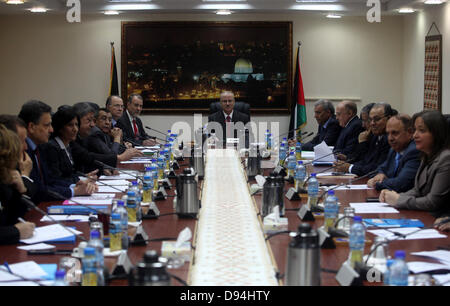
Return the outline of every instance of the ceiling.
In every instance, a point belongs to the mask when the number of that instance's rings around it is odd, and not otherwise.
[[[381,2],[381,14],[396,14],[399,8],[407,7],[422,10],[424,6],[423,0],[311,0],[278,0],[227,0],[154,0],[150,1],[146,0],[81,0],[81,14],[100,14],[107,10],[116,10],[123,14],[127,14],[147,12],[170,13],[213,13],[220,9],[230,9],[234,14],[245,13],[289,13],[301,11],[327,13],[334,13],[351,16],[364,15],[372,6],[367,6],[367,2]],[[24,0],[26,4],[18,5],[5,4],[6,0],[0,0],[0,14],[30,14],[29,9],[36,7],[44,7],[50,10],[46,13],[60,14],[65,13],[70,8],[66,6],[68,0]]]

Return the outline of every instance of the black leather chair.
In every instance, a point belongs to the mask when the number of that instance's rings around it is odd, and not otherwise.
[[[247,114],[249,117],[250,119],[250,106],[248,103],[242,102],[235,102],[234,109],[240,112]],[[222,110],[222,106],[221,108],[220,102],[214,102],[210,104],[210,114],[212,114]]]

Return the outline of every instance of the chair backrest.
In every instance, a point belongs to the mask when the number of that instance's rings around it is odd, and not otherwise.
[[[442,115],[444,116],[447,122],[447,123],[449,130],[449,134],[450,132],[450,114],[446,114]]]
[[[250,106],[248,103],[242,102],[235,102],[234,109],[238,111],[248,115],[250,118]],[[222,106],[221,108],[220,102],[214,102],[210,104],[210,114],[212,114],[222,110]]]

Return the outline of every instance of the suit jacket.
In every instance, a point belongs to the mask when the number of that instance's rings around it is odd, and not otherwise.
[[[353,163],[353,166],[350,172],[359,176],[364,175],[372,171],[376,170],[379,165],[380,165],[386,160],[390,147],[387,140],[387,135],[385,134],[380,137],[374,135],[370,140],[368,149],[367,154],[363,155],[362,159],[359,160]]]
[[[311,141],[306,143],[302,146],[302,150],[309,151],[313,151],[315,146],[319,144],[323,141],[329,146],[335,146],[337,140],[339,136],[342,129],[337,120],[333,117],[331,117],[328,122],[328,123],[325,129],[323,125],[319,125],[317,134]]]
[[[363,130],[362,124],[360,119],[356,115],[347,125],[347,126],[342,129],[334,147],[334,152],[341,153],[348,156],[352,152],[353,152],[358,143],[358,136]]]
[[[0,184],[0,244],[11,244],[18,243],[20,238],[20,233],[18,229],[13,225],[19,222],[16,218],[24,216],[28,209],[24,202],[22,202],[21,198],[21,194],[11,185]]]
[[[137,127],[138,128],[139,136],[135,136],[133,127],[129,119],[127,111],[125,111],[122,116],[117,122],[116,126],[115,127],[121,128],[123,133],[123,139],[124,141],[132,143],[134,145],[142,145],[143,141],[152,138],[148,135],[147,135],[143,127],[142,120],[138,117],[135,118]]]
[[[97,127],[94,127],[90,135],[86,138],[87,149],[92,152],[103,154],[121,154],[125,150],[125,146],[113,141],[110,135],[105,134],[104,132]]]
[[[444,149],[432,160],[426,163],[422,160],[415,178],[414,187],[410,190],[404,193],[400,193],[399,198],[395,207],[416,210],[424,210],[429,212],[436,217],[443,215],[448,215],[450,212],[450,179],[450,149]]]
[[[420,164],[419,152],[416,148],[414,141],[411,141],[399,160],[397,170],[395,170],[395,162],[396,152],[391,148],[388,154],[386,161],[378,167],[378,173],[383,173],[388,177],[383,182],[377,182],[375,187],[377,190],[390,189],[399,193],[410,190],[414,185],[414,179]]]
[[[222,133],[219,132],[221,131],[215,131],[217,137],[222,141],[225,146],[226,142],[226,120],[223,112],[222,110],[213,114],[208,117],[208,122],[216,122],[220,124],[222,128]],[[233,113],[232,117],[231,122],[235,123],[242,122],[243,124],[244,125],[249,122],[249,116],[243,113],[233,109]],[[233,136],[232,134],[232,137],[237,138],[239,138],[238,132],[236,129]],[[247,141],[248,137],[246,137],[246,147],[247,145]],[[211,131],[215,129],[213,128],[212,127]]]
[[[50,173],[47,162],[48,158],[46,152],[47,151],[45,145],[38,145],[37,147],[40,153],[41,167],[39,168],[36,157],[36,151],[33,151],[30,144],[29,139],[27,139],[28,145],[27,153],[28,153],[33,162],[33,168],[30,174],[30,177],[33,181],[37,187],[37,191],[35,195],[32,199],[34,203],[39,203],[43,201],[51,201],[60,200],[60,197],[56,197],[50,194],[49,191],[58,193],[65,198],[69,198],[73,195],[69,187],[71,183],[70,181],[56,179],[50,175]]]
[[[75,169],[84,173],[87,173],[97,169],[103,170],[101,169],[103,168],[96,165],[95,161],[100,161],[112,167],[116,167],[117,163],[117,154],[113,153],[105,154],[88,151],[87,138],[82,139],[77,135],[77,139],[71,143],[72,154],[74,161],[75,165]],[[102,172],[100,170],[99,174]]]
[[[48,143],[43,146],[46,151],[47,161],[52,178],[56,180],[63,180],[68,181],[72,184],[77,183],[79,179],[76,173],[75,165],[71,162],[66,152],[60,146],[54,138],[51,138]],[[69,152],[72,152],[71,148],[69,143]],[[72,159],[73,161],[73,154]]]

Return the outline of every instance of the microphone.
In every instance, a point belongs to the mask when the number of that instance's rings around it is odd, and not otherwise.
[[[110,170],[115,170],[119,172],[120,173],[124,173],[131,176],[137,180],[141,180],[142,182],[142,178],[139,177],[131,174],[125,169],[118,168],[110,166],[100,161],[96,160],[94,160],[94,164],[100,167],[102,167],[106,168]],[[82,175],[80,176],[86,177],[86,175],[78,171],[77,174]]]
[[[154,136],[150,136],[152,137],[159,140],[166,142],[167,142],[166,139],[164,139]],[[145,126],[145,128],[150,130],[157,131],[147,126]],[[156,131],[164,135],[166,134],[161,133],[162,132]]]
[[[61,226],[66,230],[72,234],[79,237],[80,239],[84,241],[88,241],[85,237],[80,234],[75,233],[71,228],[66,226],[59,221],[55,219],[41,209],[33,203],[29,197],[27,195],[23,194],[21,197],[22,201],[29,207],[34,210],[35,210],[44,216],[48,217],[51,221]],[[51,191],[49,192],[53,193],[58,196],[56,197],[61,197],[65,199],[63,196],[58,193]]]
[[[152,130],[161,134],[165,136],[166,136],[166,134],[158,130],[152,128],[148,126],[145,126],[146,129]]]
[[[100,181],[95,181],[97,183],[101,185],[102,186],[107,186],[115,190],[116,190],[121,193],[124,193],[124,191],[112,185],[104,183]],[[93,179],[92,179],[85,174],[78,171],[75,173],[80,176],[88,178],[89,180],[94,181]]]

